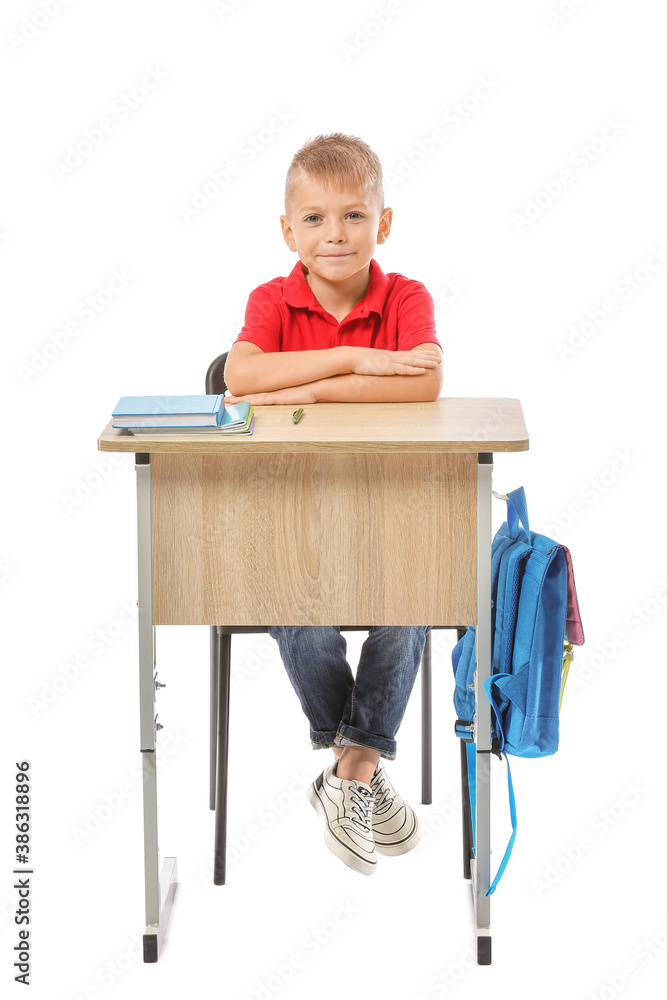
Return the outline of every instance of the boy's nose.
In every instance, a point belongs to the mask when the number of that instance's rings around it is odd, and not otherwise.
[[[329,227],[325,235],[325,241],[327,244],[332,243],[341,243],[345,238],[342,225],[340,223],[330,222]]]

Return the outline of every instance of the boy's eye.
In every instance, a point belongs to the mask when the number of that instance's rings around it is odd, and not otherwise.
[[[317,215],[313,214],[306,217],[305,220],[307,222],[314,220],[318,220],[320,217]],[[348,213],[348,217],[355,216],[359,218],[363,217],[361,213],[357,212]]]

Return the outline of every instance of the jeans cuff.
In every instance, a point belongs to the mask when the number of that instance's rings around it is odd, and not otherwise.
[[[335,746],[358,745],[380,751],[381,756],[389,760],[395,760],[397,744],[395,740],[367,733],[348,724],[341,723],[335,741]]]
[[[310,731],[310,739],[312,748],[316,749],[323,748],[328,748],[334,746],[334,742],[337,734],[334,730],[330,731],[316,731],[311,728]]]

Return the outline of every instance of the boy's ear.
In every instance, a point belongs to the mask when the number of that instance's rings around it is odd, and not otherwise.
[[[281,214],[280,219],[283,236],[290,250],[296,252],[296,244],[294,238],[292,229],[289,223],[288,217]]]
[[[382,213],[380,218],[377,237],[377,243],[381,244],[385,242],[390,232],[393,215],[393,210],[390,208],[385,208]]]

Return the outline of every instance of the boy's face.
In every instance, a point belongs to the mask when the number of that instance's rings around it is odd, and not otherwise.
[[[375,245],[385,242],[391,228],[392,208],[379,208],[377,201],[370,192],[348,187],[340,188],[327,187],[320,181],[303,173],[294,189],[291,205],[287,208],[290,214],[280,216],[284,239],[291,250],[296,252],[310,273],[330,282],[343,282],[367,267],[374,254]]]

